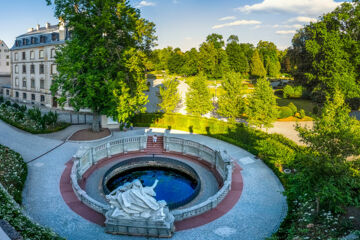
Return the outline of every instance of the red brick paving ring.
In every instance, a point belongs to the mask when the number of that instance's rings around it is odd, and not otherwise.
[[[240,166],[234,161],[234,167],[232,175],[232,180],[231,189],[224,199],[218,204],[216,208],[210,210],[200,215],[175,222],[176,231],[186,230],[204,225],[211,222],[224,215],[232,209],[240,198],[243,188],[243,180],[240,172],[241,170]],[[104,226],[105,218],[103,215],[95,211],[84,204],[77,198],[72,188],[70,177],[71,169],[73,165],[73,161],[71,159],[66,165],[66,167],[61,177],[60,184],[60,192],[65,202],[69,207],[71,209],[79,215],[89,221],[99,225]],[[95,170],[102,167],[115,160],[118,160],[122,158],[137,157],[147,155],[142,152],[134,152],[126,154],[120,154],[109,159],[105,159],[92,167],[84,174],[84,179],[91,175]],[[176,156],[203,165],[213,172],[216,178],[219,178],[218,173],[208,166],[205,161],[202,161],[188,155],[185,156],[180,154],[172,153],[163,153],[164,156]],[[80,185],[83,189],[86,182],[82,181]]]

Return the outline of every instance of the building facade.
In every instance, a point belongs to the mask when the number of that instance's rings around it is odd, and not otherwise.
[[[53,25],[47,24],[43,27],[37,26],[28,30],[28,32],[17,37],[14,45],[11,49],[11,95],[13,100],[26,103],[38,104],[48,107],[57,107],[56,97],[53,97],[50,90],[52,83],[52,76],[57,73],[55,61],[56,49],[68,39],[68,32],[63,24]]]
[[[6,97],[10,97],[11,80],[10,76],[11,70],[11,64],[10,51],[5,42],[1,40],[0,41],[0,95],[2,95]]]

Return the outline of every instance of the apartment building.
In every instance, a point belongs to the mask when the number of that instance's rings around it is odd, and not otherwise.
[[[11,91],[12,99],[21,102],[43,105],[49,107],[58,108],[56,98],[51,95],[50,88],[52,84],[52,76],[57,73],[55,61],[56,49],[68,39],[68,31],[62,23],[54,25],[46,23],[44,27],[36,26],[36,28],[30,28],[27,33],[21,35],[16,38],[14,46],[11,49]]]

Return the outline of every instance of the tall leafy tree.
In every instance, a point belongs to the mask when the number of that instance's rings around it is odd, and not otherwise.
[[[281,67],[278,55],[279,53],[275,44],[271,42],[265,41],[259,41],[258,46],[257,44],[257,49],[259,53],[264,65],[267,72],[267,75],[273,77],[277,77],[280,73]]]
[[[68,101],[75,109],[87,108],[92,110],[94,118],[92,127],[93,131],[99,131],[99,114],[115,117],[120,121],[125,122],[137,112],[146,110],[143,106],[147,103],[147,98],[143,92],[146,88],[144,61],[146,57],[144,53],[150,50],[155,39],[154,34],[154,24],[140,17],[140,11],[130,6],[129,2],[124,0],[47,0],[48,5],[55,4],[55,16],[64,21],[71,32],[71,41],[69,41],[59,49],[56,60],[58,75],[54,78],[55,82],[51,88],[53,94],[60,90],[62,95],[58,100],[61,105]]]
[[[262,62],[260,58],[260,56],[257,50],[255,50],[251,60],[250,68],[251,70],[251,75],[258,78],[265,77],[266,75],[266,71]]]
[[[180,74],[182,70],[183,65],[185,64],[185,60],[184,55],[181,51],[180,48],[176,48],[175,50],[174,48],[174,52],[172,52],[168,61],[168,69],[171,74],[176,73],[176,74]]]
[[[249,71],[249,66],[248,61],[241,47],[238,43],[238,37],[234,35],[231,35],[228,40],[228,42],[226,46],[226,51],[228,58],[229,66],[231,70],[240,73],[247,74]]]
[[[349,115],[351,111],[349,107],[345,103],[344,95],[337,89],[331,99],[329,96],[322,110],[321,117],[316,118],[312,129],[297,126],[297,129],[303,142],[307,144],[312,150],[317,152],[322,155],[326,155],[330,158],[339,158],[345,161],[348,156],[360,154],[360,123],[356,118]]]
[[[360,38],[359,34],[360,24],[360,1],[354,1],[351,3],[346,2],[332,12],[324,15],[315,23],[311,23],[303,28],[293,37],[293,45],[291,50],[293,61],[296,65],[295,80],[299,83],[307,87],[313,94],[313,99],[323,102],[326,100],[326,94],[333,94],[336,89],[340,89],[347,99],[359,97],[360,93],[359,79],[360,75]]]
[[[278,112],[276,100],[274,93],[269,81],[264,78],[259,78],[256,83],[255,88],[248,99],[248,105],[246,111],[247,116],[249,124],[259,127],[263,127],[267,128],[271,127],[273,122],[278,118]]]
[[[218,53],[213,43],[212,43],[205,42],[201,44],[199,51],[199,67],[200,71],[204,72],[208,77],[213,77],[215,74],[217,62],[217,55]]]
[[[200,73],[197,78],[193,81],[191,82],[189,91],[187,92],[186,97],[186,109],[188,113],[195,115],[202,115],[207,113],[213,110],[213,105],[211,101],[211,95],[207,87],[206,83],[207,79],[205,75],[202,73]]]
[[[163,83],[163,87],[160,87],[160,101],[159,106],[162,111],[166,113],[169,113],[174,112],[180,101],[180,95],[178,91],[179,82],[175,79],[166,79]]]
[[[225,93],[219,98],[217,111],[219,115],[229,118],[233,120],[240,117],[245,111],[245,98],[244,96],[246,87],[243,82],[240,74],[233,72],[229,72],[224,75],[222,86],[225,91]]]
[[[199,55],[196,49],[194,48],[192,48],[192,49],[186,52],[184,58],[185,58],[185,62],[183,66],[182,67],[182,73],[187,76],[193,76],[198,74],[199,68]]]
[[[219,34],[214,33],[209,35],[208,35],[206,39],[206,42],[211,43],[213,44],[216,49],[219,49],[224,47],[225,45],[225,43],[223,39],[223,36]]]

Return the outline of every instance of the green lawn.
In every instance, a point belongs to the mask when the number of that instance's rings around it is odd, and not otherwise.
[[[278,106],[286,106],[291,102],[299,109],[297,110],[304,109],[306,114],[306,115],[311,116],[313,115],[313,109],[316,105],[317,104],[311,101],[312,100],[302,99],[288,99],[278,98],[277,101]]]

